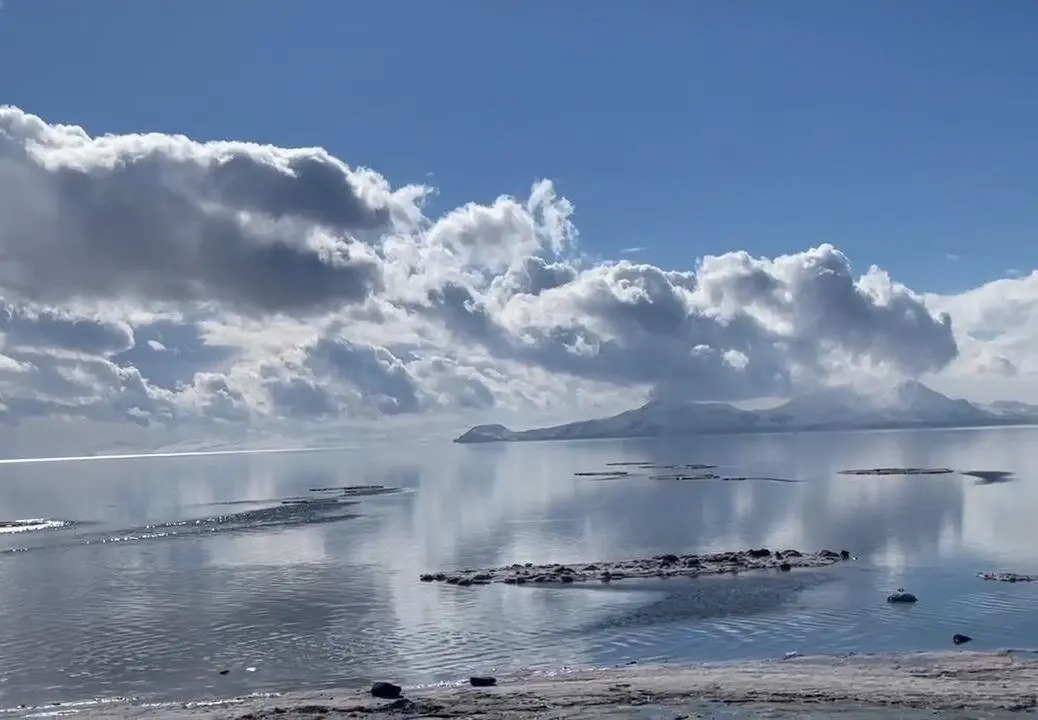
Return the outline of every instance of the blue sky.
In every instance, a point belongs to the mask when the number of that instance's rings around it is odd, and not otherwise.
[[[80,124],[93,133],[157,130],[205,139],[244,138],[287,146],[321,145],[352,164],[370,165],[398,184],[427,180],[440,188],[443,207],[526,191],[533,178],[550,177],[575,204],[584,250],[609,257],[632,245],[649,248],[638,257],[666,266],[688,266],[697,256],[739,248],[770,256],[831,240],[862,269],[874,261],[917,289],[943,291],[966,288],[1014,269],[1038,267],[1038,80],[1038,5],[1030,0],[879,2],[507,2],[388,0],[379,3],[254,1],[6,0],[0,25],[0,98],[53,121]]]

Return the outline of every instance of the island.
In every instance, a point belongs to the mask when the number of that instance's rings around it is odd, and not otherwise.
[[[515,431],[501,424],[477,425],[456,438],[454,443],[467,444],[528,441],[608,439],[751,433],[804,432],[824,430],[861,430],[1038,425],[1038,407],[1015,401],[983,404],[948,397],[916,381],[903,381],[886,392],[866,394],[847,387],[826,388],[802,394],[772,408],[757,410],[740,409],[731,404],[716,402],[689,402],[679,399],[654,399],[637,408],[604,418],[573,422],[556,426]]]

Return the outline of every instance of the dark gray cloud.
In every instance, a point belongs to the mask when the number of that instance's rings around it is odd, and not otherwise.
[[[201,373],[196,376],[194,389],[200,398],[199,407],[200,415],[208,419],[232,423],[247,423],[251,418],[251,413],[248,401],[243,392],[229,383],[227,377],[214,373]]]
[[[381,414],[392,415],[419,411],[420,400],[415,380],[398,358],[386,349],[357,345],[345,339],[322,338],[313,345],[308,354],[307,365],[317,373],[336,377],[349,383],[359,390],[366,402],[371,403]]]
[[[342,164],[323,154],[289,158],[282,168],[270,162],[262,162],[251,156],[238,154],[217,161],[210,166],[208,178],[215,192],[229,206],[249,209],[277,218],[301,218],[335,229],[369,229],[387,226],[389,219],[388,207],[370,205],[359,197]]]
[[[169,320],[160,320],[141,324],[134,329],[135,344],[110,358],[117,364],[136,368],[145,380],[155,386],[171,390],[181,386],[192,384],[195,373],[204,372],[228,363],[239,350],[233,347],[212,345],[204,341],[196,323],[189,320],[177,322]]]
[[[285,377],[269,375],[264,382],[264,386],[274,403],[277,414],[282,417],[310,420],[324,419],[339,416],[339,408],[328,387],[319,384],[311,379],[297,376],[293,377]]]
[[[90,139],[71,131],[54,130],[12,108],[0,109],[0,285],[28,300],[55,303],[81,298],[133,298],[146,301],[219,302],[243,312],[308,314],[362,301],[381,286],[380,266],[370,253],[348,238],[352,233],[384,226],[389,219],[386,205],[363,199],[345,167],[321,153],[275,155],[249,146],[205,145],[159,136]]]
[[[5,337],[0,347],[20,347],[57,349],[73,352],[106,356],[122,352],[134,346],[135,340],[132,329],[125,323],[76,316],[53,309],[6,303],[0,297],[0,331]]]
[[[0,356],[7,359],[0,363],[0,404],[7,419],[60,415],[100,421],[128,421],[145,426],[154,421],[165,422],[174,418],[175,411],[169,399],[148,384],[135,366],[117,363],[116,358],[135,347],[137,340],[131,327],[125,322],[73,314],[69,312],[0,300]]]
[[[170,398],[154,392],[133,368],[121,367],[104,360],[53,355],[39,352],[22,352],[5,349],[3,354],[22,363],[25,369],[10,374],[0,369],[0,403],[11,420],[45,416],[66,416],[103,422],[126,421],[143,426],[156,422],[165,423],[176,419],[177,411]]]

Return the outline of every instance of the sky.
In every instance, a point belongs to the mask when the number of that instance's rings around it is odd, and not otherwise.
[[[1038,399],[1038,87],[1038,6],[1029,0],[835,3],[816,0],[717,2],[666,1],[577,3],[386,0],[378,3],[90,0],[5,0],[0,16],[0,224],[0,417],[18,438],[78,428],[124,438],[143,432],[180,438],[290,427],[305,434],[345,423],[425,423],[425,418],[587,416],[666,392],[698,401],[790,396],[803,387],[873,378],[918,377],[940,390],[974,399]]]

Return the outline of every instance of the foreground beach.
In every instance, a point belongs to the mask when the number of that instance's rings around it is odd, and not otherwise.
[[[272,697],[235,699],[216,703],[158,706],[144,706],[131,703],[77,708],[76,718],[238,718],[242,720],[281,717],[306,718],[354,718],[373,717],[414,718],[499,718],[503,720],[547,717],[562,718],[680,717],[708,711],[715,702],[738,704],[747,717],[762,711],[867,717],[896,708],[902,718],[915,711],[966,711],[989,716],[1038,708],[1038,656],[1028,653],[1004,652],[944,652],[880,656],[802,657],[786,660],[724,665],[683,666],[638,666],[546,676],[502,677],[495,688],[443,687],[404,690],[403,700],[378,700],[354,690],[292,693]]]

